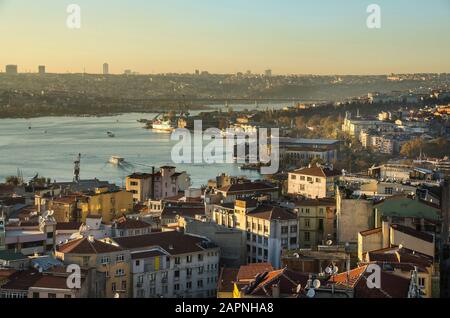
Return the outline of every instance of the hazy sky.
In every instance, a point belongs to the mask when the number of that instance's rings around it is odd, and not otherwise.
[[[112,73],[122,73],[126,68],[143,73],[178,72],[192,72],[196,69],[217,73],[232,73],[249,70],[260,73],[269,68],[276,74],[380,74],[410,72],[450,72],[450,0],[210,0],[0,0],[0,69],[6,64],[18,64],[20,72],[37,71],[37,65],[46,64],[48,72],[82,72],[84,67],[88,73],[101,73],[103,62],[108,62]],[[374,30],[366,27],[366,8],[371,2],[381,6],[382,28]],[[81,29],[73,30],[66,28],[66,8],[71,2],[81,6]]]

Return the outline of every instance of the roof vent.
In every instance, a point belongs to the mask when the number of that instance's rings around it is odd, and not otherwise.
[[[170,251],[171,250],[175,249],[174,248],[174,247],[171,243],[169,246]]]

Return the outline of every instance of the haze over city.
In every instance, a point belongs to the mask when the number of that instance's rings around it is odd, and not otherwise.
[[[189,1],[184,0],[120,1],[49,1],[1,0],[0,5],[0,27],[1,41],[5,48],[0,51],[1,64],[18,64],[20,72],[35,72],[37,65],[46,65],[48,72],[60,73],[73,72],[101,73],[101,64],[108,61],[111,73],[122,74],[126,68],[141,73],[193,72],[197,68],[211,73],[262,72],[266,69],[272,69],[274,74],[368,74],[450,72],[450,43],[447,39],[450,29],[450,3],[444,0],[424,1],[376,1],[381,9],[382,28],[370,29],[366,27],[367,7],[372,1],[346,1],[345,6],[338,0],[314,1],[282,0],[214,1],[205,0]],[[76,2],[81,8],[81,29],[66,28],[67,6]]]

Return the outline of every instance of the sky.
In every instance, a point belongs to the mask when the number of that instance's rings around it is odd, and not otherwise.
[[[192,72],[196,69],[213,73],[231,73],[251,71],[261,73],[270,68],[274,74],[377,74],[435,72],[450,72],[450,0],[201,0],[0,0],[0,70],[7,64],[17,64],[20,72],[36,72],[38,64],[46,65],[47,71],[56,73],[75,72],[102,73],[103,62],[109,63],[110,72],[120,74],[127,68],[140,73]],[[381,29],[369,29],[366,24],[368,4],[379,4],[381,11]],[[69,29],[66,25],[68,4],[78,4],[81,9],[81,29]]]

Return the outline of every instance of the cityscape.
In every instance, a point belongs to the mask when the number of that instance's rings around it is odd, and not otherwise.
[[[450,298],[450,87],[449,40],[431,41],[428,54],[418,48],[414,58],[402,60],[395,56],[384,64],[384,50],[380,48],[379,72],[362,68],[357,57],[348,56],[348,72],[339,72],[318,62],[317,73],[299,70],[285,52],[274,53],[284,64],[256,63],[240,71],[240,56],[234,56],[236,68],[210,62],[216,59],[205,49],[204,63],[190,64],[191,46],[186,47],[186,65],[174,61],[172,72],[163,62],[155,72],[139,66],[141,55],[129,55],[128,65],[114,53],[109,58],[90,48],[88,40],[73,33],[76,41],[86,46],[86,55],[74,53],[72,63],[64,65],[64,58],[47,59],[41,64],[21,53],[0,53],[0,183],[0,299],[53,298],[146,299],[150,301],[198,299],[193,303],[177,302],[172,312],[209,314],[214,309],[205,302],[235,300],[225,312],[277,312],[277,299],[286,298],[295,306],[305,299],[346,299]],[[389,10],[407,3],[399,0],[393,5],[381,0],[379,5],[360,4],[362,29],[383,34],[390,27]],[[100,32],[83,18],[96,6],[80,0],[80,4],[65,4],[61,14],[71,32]],[[0,1],[0,20],[20,8],[8,1]],[[448,35],[449,19],[431,25]],[[275,5],[273,1],[263,2],[260,16]],[[450,6],[442,1],[440,14],[449,16]],[[310,1],[299,1],[305,10],[313,10]],[[134,38],[125,28],[116,37]],[[444,58],[435,60],[434,49],[444,52]],[[418,25],[403,36],[422,32]],[[321,40],[323,31],[310,29]],[[233,0],[227,9],[243,4]],[[353,13],[355,1],[345,5]],[[296,23],[278,21],[280,27]],[[214,5],[202,2],[208,12]],[[231,32],[244,22],[238,19]],[[258,301],[247,307],[244,300]],[[183,10],[178,0],[172,5]],[[257,32],[251,26],[245,33]],[[241,42],[241,34],[232,45]]]

